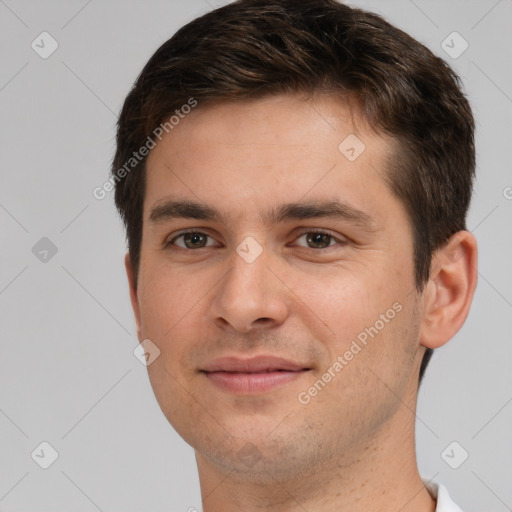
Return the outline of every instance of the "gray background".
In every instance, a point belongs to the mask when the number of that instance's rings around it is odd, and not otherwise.
[[[30,1],[0,0],[0,53],[1,162],[0,217],[1,230],[0,273],[1,350],[0,365],[0,509],[4,511],[185,511],[190,507],[202,509],[193,451],[169,426],[155,401],[144,366],[131,353],[137,345],[123,264],[124,234],[110,194],[102,201],[94,199],[91,191],[106,180],[114,148],[115,121],[123,100],[141,68],[157,47],[186,22],[220,4],[210,1]],[[473,306],[465,326],[448,345],[436,352],[421,390],[417,415],[418,458],[422,476],[444,483],[464,511],[512,511],[512,402],[511,372],[512,242],[510,235],[512,199],[511,149],[512,75],[512,1],[396,1],[354,1],[350,4],[377,11],[443,56],[462,77],[477,120],[478,178],[468,224],[480,243],[479,282]],[[60,46],[49,58],[43,59],[30,46],[43,30],[49,32]],[[440,45],[455,30],[470,44],[467,50],[455,60]],[[47,470],[35,463],[51,456],[46,448],[32,459],[31,454],[45,440],[60,454]],[[450,453],[452,466],[467,451],[470,457],[455,470],[440,455],[452,441],[459,443]],[[41,253],[45,245],[32,247],[45,236],[57,247],[56,255]],[[461,49],[461,39],[447,40],[454,50]]]

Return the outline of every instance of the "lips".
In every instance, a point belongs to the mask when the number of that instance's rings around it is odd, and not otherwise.
[[[211,383],[225,391],[237,394],[249,394],[265,392],[283,386],[308,372],[310,368],[306,366],[280,357],[270,356],[260,356],[247,359],[235,357],[226,357],[215,360],[205,365],[202,371]]]
[[[215,360],[205,365],[202,371],[209,372],[226,372],[249,373],[266,373],[278,371],[289,371],[293,372],[310,369],[306,366],[280,357],[270,356],[259,356],[248,359],[234,357],[226,357]]]

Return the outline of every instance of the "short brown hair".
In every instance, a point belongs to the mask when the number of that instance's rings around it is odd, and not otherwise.
[[[474,121],[469,104],[460,88],[460,79],[446,63],[417,41],[377,15],[330,0],[239,0],[208,13],[188,23],[158,49],[146,64],[125,101],[118,121],[117,148],[112,167],[112,177],[116,179],[115,201],[126,227],[130,258],[137,277],[139,268],[142,234],[142,218],[145,183],[144,158],[120,180],[117,173],[169,115],[193,98],[201,105],[214,102],[249,99],[284,93],[324,91],[355,99],[364,117],[376,132],[390,136],[397,144],[397,152],[390,161],[384,177],[409,214],[413,233],[415,282],[418,292],[422,290],[429,277],[432,254],[456,232],[465,229],[465,220],[470,201],[475,168]],[[420,371],[420,382],[433,350],[428,349],[424,355]]]

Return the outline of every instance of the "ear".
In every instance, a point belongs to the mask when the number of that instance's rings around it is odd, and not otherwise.
[[[425,347],[435,349],[447,343],[460,329],[467,317],[477,284],[477,243],[473,234],[467,231],[459,231],[452,236],[445,245],[434,253],[431,266],[431,274],[424,292],[424,308],[420,336],[420,343]]]
[[[136,282],[134,272],[129,254],[128,252],[125,256],[125,266],[127,274],[129,284],[130,294],[131,303],[135,318],[137,335],[139,342],[142,341],[141,326],[141,321],[139,304],[138,299]]]

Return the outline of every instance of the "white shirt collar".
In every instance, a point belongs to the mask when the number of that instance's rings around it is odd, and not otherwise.
[[[422,479],[427,489],[433,498],[437,500],[436,512],[463,512],[458,505],[453,502],[446,488],[442,484],[432,483],[425,479]]]

